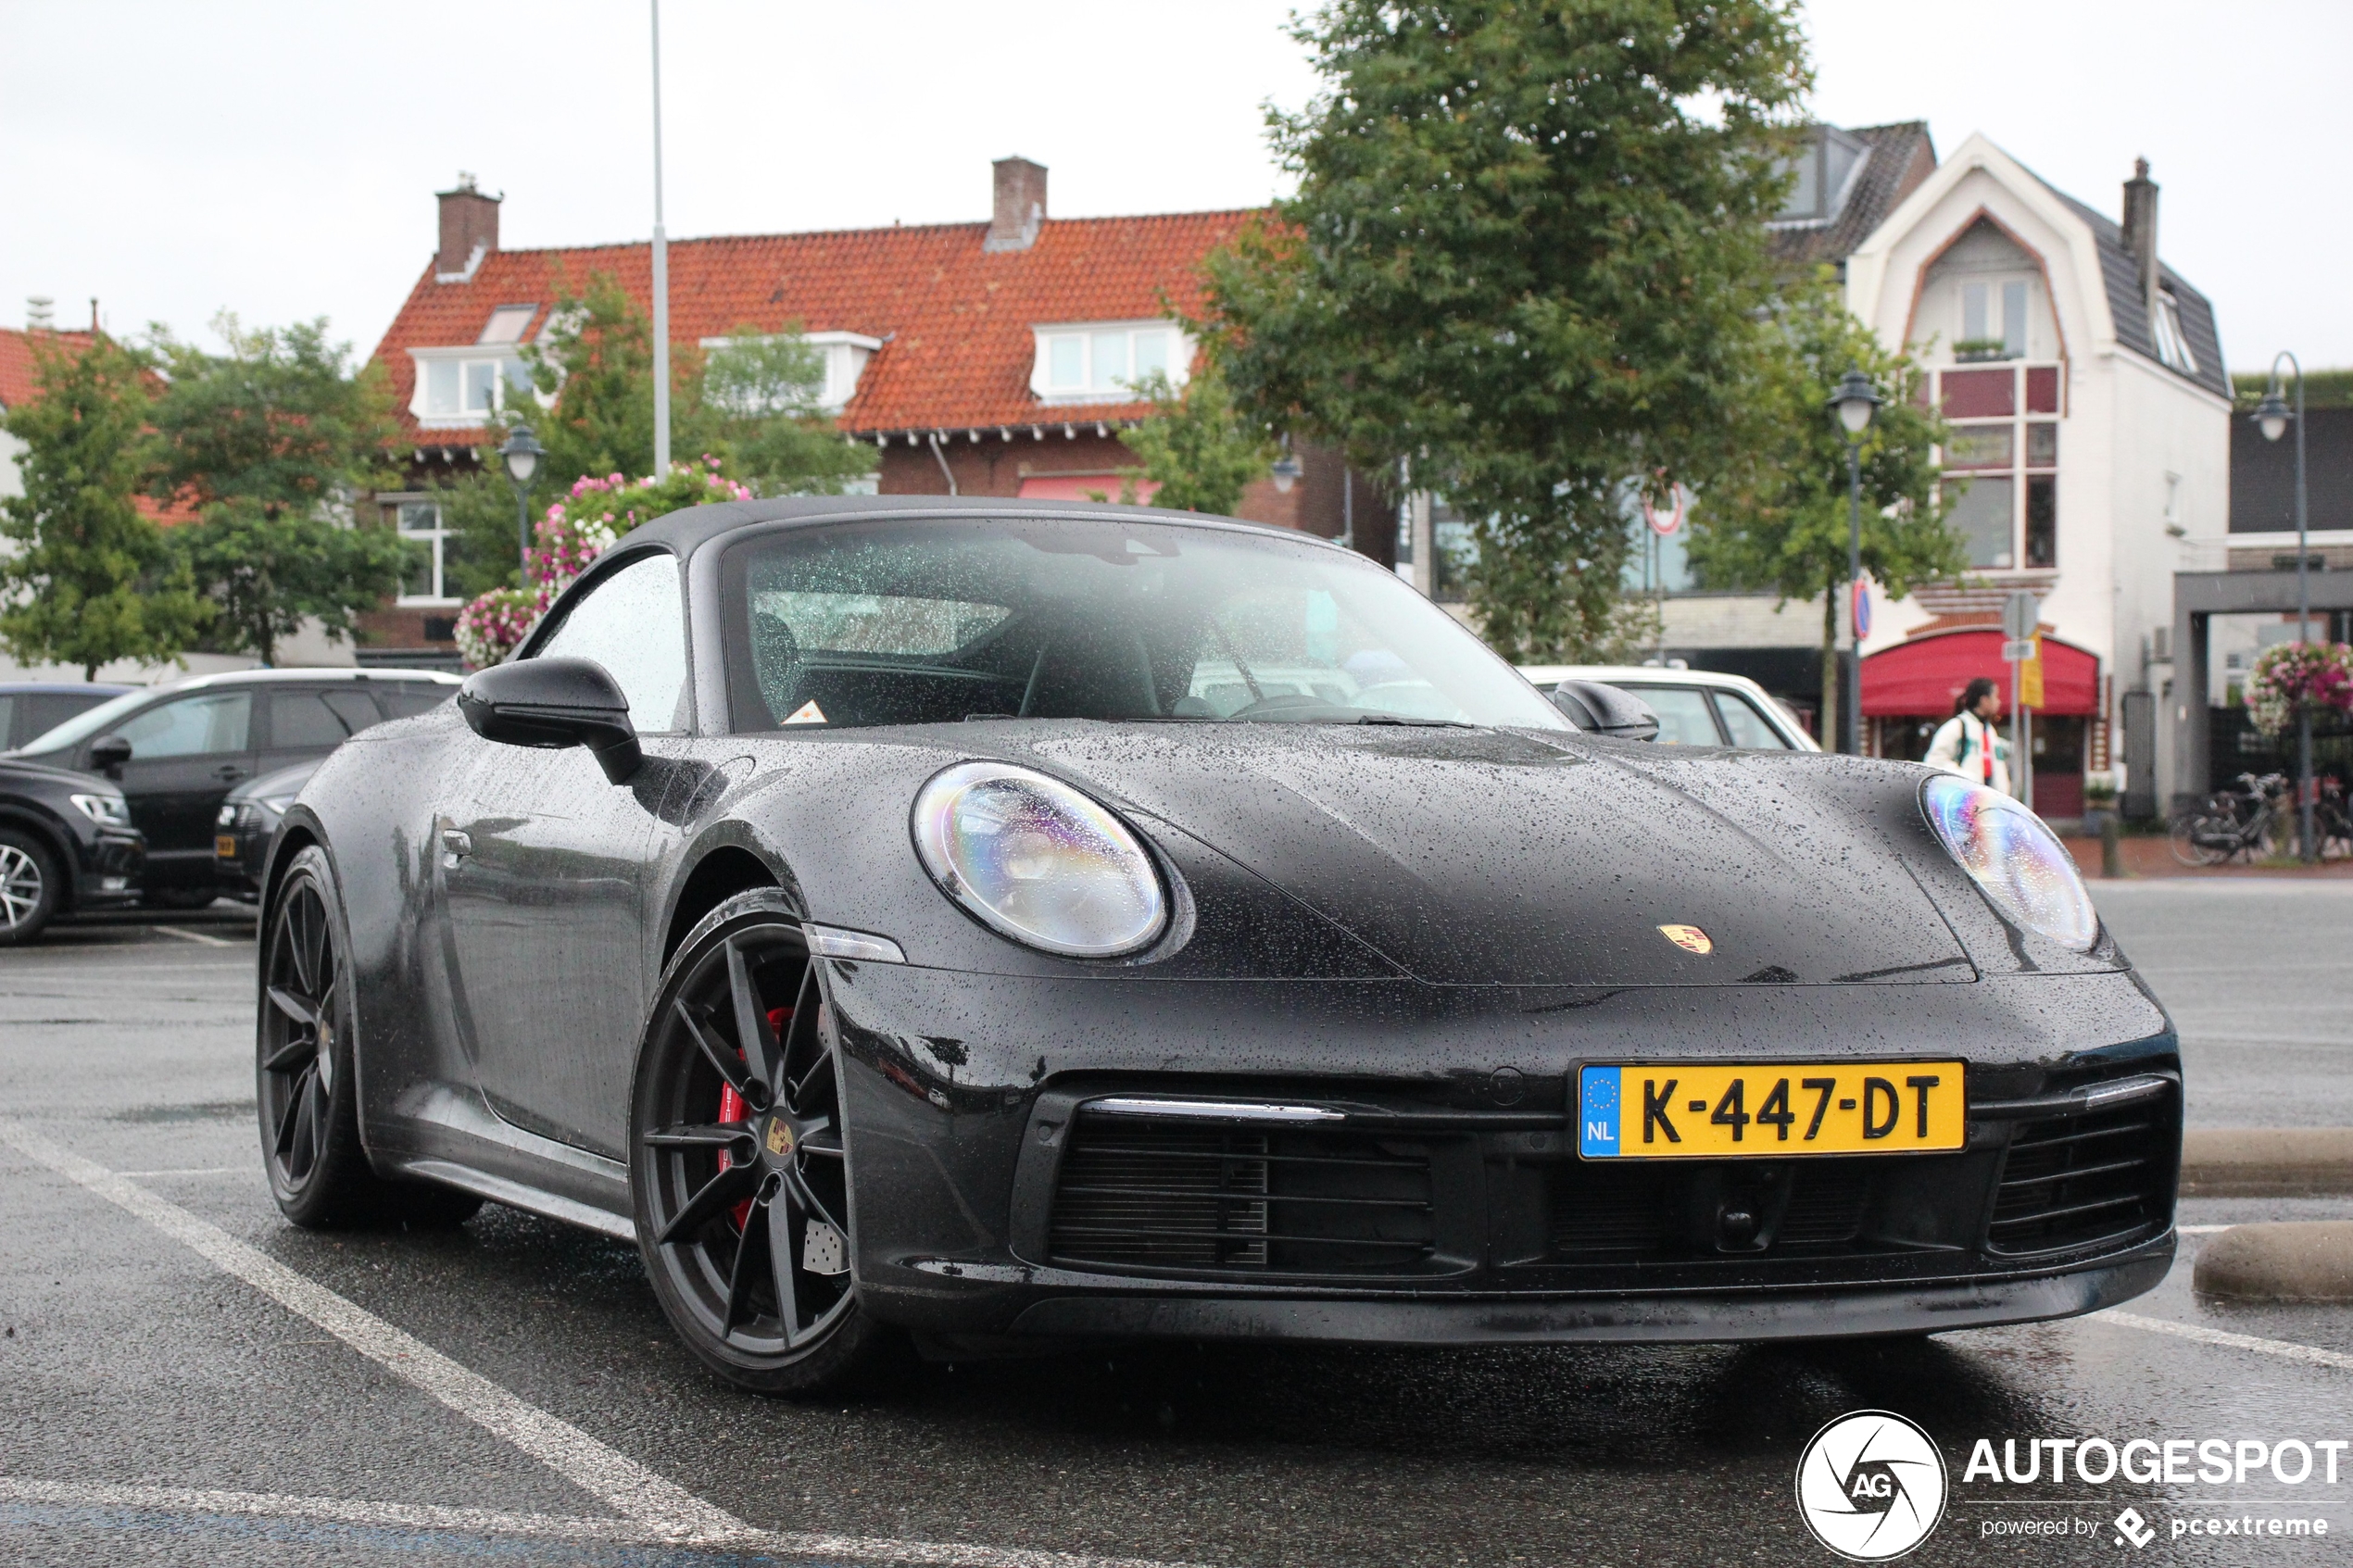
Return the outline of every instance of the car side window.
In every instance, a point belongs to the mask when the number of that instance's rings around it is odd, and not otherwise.
[[[1723,744],[1709,709],[1706,693],[1697,687],[1644,685],[1624,688],[1648,704],[1658,715],[1660,725],[1656,744],[1716,746]]]
[[[429,711],[450,700],[454,694],[454,687],[415,683],[401,683],[379,685],[376,689],[392,719],[408,718]]]
[[[571,657],[594,660],[610,674],[629,703],[632,724],[642,734],[683,730],[686,678],[683,603],[676,558],[658,552],[625,566],[600,581],[573,606],[532,657]]]
[[[194,695],[158,705],[132,717],[110,732],[132,743],[133,760],[145,761],[182,757],[246,751],[250,729],[251,694],[247,692],[215,692]]]
[[[275,750],[327,749],[339,746],[353,729],[321,693],[303,691],[274,693],[271,701],[270,746]]]
[[[1790,749],[1788,744],[1747,699],[1733,692],[1718,691],[1714,695],[1718,712],[1734,747],[1760,749]]]
[[[384,721],[375,704],[365,692],[354,690],[332,690],[320,694],[320,699],[341,721],[348,733],[355,734]]]

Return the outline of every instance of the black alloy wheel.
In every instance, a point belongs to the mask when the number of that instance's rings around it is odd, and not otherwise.
[[[19,830],[0,828],[0,947],[28,944],[37,939],[57,911],[62,894],[60,876],[53,853],[38,838]]]
[[[384,1181],[370,1168],[358,1123],[358,1086],[353,1064],[351,982],[331,864],[323,850],[313,845],[297,853],[267,917],[260,965],[257,1046],[257,1097],[262,1153],[272,1193],[283,1212],[296,1224],[318,1229],[392,1219],[434,1224],[459,1223],[481,1207],[479,1198],[428,1184]]]
[[[829,1392],[869,1371],[892,1336],[861,1310],[851,1268],[852,1210],[838,1072],[818,975],[806,952],[798,919],[774,891],[738,895],[704,920],[671,964],[647,1032],[633,1095],[632,1183],[641,1249],[667,1316],[696,1354],[722,1376],[757,1393]]]

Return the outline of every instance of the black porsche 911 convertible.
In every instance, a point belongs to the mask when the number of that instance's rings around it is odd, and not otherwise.
[[[745,502],[681,512],[628,534],[565,593],[510,661],[471,676],[455,705],[354,736],[290,808],[266,874],[258,1037],[261,1141],[277,1200],[296,1223],[462,1216],[486,1198],[635,1241],[677,1332],[723,1376],[766,1392],[831,1387],[908,1339],[936,1357],[1126,1336],[1494,1344],[1910,1335],[2084,1312],[2148,1290],[2171,1263],[2183,1089],[2172,1024],[2102,927],[2063,848],[2014,801],[1920,767],[1804,753],[1663,748],[1588,733],[1397,576],[1331,544],[1220,519],[1072,503],[885,497]]]

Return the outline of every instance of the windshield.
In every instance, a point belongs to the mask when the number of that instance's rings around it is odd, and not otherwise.
[[[1002,717],[1211,722],[1419,723],[1568,727],[1556,709],[1453,619],[1376,563],[1328,547],[1232,531],[1093,516],[895,521],[778,531],[733,546],[724,567],[732,726],[739,733],[790,725],[871,726]]]
[[[32,738],[17,754],[31,757],[70,749],[83,740],[107,731],[156,696],[152,689],[143,688],[128,692],[84,711]]]

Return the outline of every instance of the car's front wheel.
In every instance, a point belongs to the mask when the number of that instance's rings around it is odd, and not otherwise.
[[[57,911],[62,894],[59,870],[48,847],[27,832],[0,827],[0,946],[24,945],[36,940]]]
[[[732,898],[698,925],[669,967],[641,1047],[632,1101],[632,1185],[639,1243],[659,1298],[672,1323],[698,1359],[736,1386],[765,1394],[832,1392],[864,1376],[889,1356],[898,1337],[862,1309],[851,1268],[850,1176],[835,1045],[798,921],[780,895],[761,890]]]

